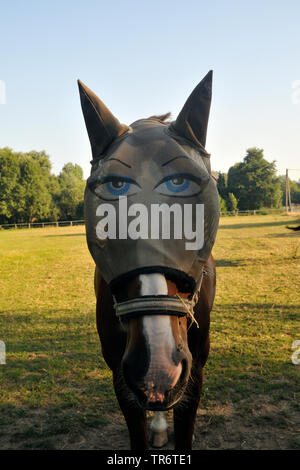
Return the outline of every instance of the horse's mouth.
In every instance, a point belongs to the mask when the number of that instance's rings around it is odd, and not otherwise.
[[[188,381],[187,372],[187,361],[183,359],[182,364],[182,372],[180,377],[174,388],[164,393],[164,398],[159,400],[155,401],[155,399],[150,400],[147,396],[142,390],[138,389],[134,390],[138,403],[141,408],[145,410],[152,411],[166,411],[172,408],[181,398],[184,393]]]

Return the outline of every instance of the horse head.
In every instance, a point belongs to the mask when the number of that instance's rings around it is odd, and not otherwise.
[[[191,371],[192,358],[188,342],[188,324],[193,321],[193,307],[200,288],[204,265],[210,255],[217,231],[219,212],[219,201],[215,183],[210,171],[210,156],[205,149],[206,135],[211,99],[212,72],[209,72],[192,93],[175,121],[166,123],[166,115],[141,119],[128,126],[120,123],[94,93],[79,81],[81,103],[93,155],[91,174],[87,181],[85,196],[85,212],[87,241],[90,252],[102,277],[109,286],[114,302],[114,313],[119,319],[126,336],[126,346],[123,352],[121,367],[126,382],[144,409],[165,410],[173,406],[183,394]]]

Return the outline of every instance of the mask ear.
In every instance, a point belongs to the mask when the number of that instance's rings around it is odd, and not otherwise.
[[[187,100],[176,120],[172,125],[172,129],[178,134],[197,145],[203,148],[205,147],[208,121],[211,102],[212,86],[212,71],[210,71],[197,86]]]
[[[78,81],[79,90],[82,109],[88,134],[90,141],[92,151],[93,159],[101,159],[103,153],[110,144],[118,137],[126,132],[129,128],[125,125],[120,123],[113,115],[99,98],[87,87],[79,80]]]

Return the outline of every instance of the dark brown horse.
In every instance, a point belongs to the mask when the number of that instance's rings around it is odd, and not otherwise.
[[[92,169],[85,195],[85,209],[88,246],[96,264],[95,289],[97,300],[97,326],[104,358],[113,373],[114,389],[129,430],[131,449],[142,451],[148,448],[146,421],[146,410],[158,412],[153,424],[154,444],[163,445],[155,441],[157,431],[165,431],[166,425],[160,412],[174,408],[175,449],[191,449],[195,419],[202,387],[202,370],[209,354],[209,332],[210,316],[215,294],[215,266],[211,253],[217,231],[219,211],[217,191],[210,170],[210,160],[205,148],[206,133],[211,97],[212,74],[210,72],[195,89],[175,122],[167,123],[164,118],[154,117],[137,121],[129,127],[119,123],[94,93],[79,82],[82,107],[93,153]]]
[[[115,392],[129,429],[131,448],[137,450],[143,450],[148,448],[148,442],[146,426],[146,409],[155,409],[146,403],[141,407],[134,394],[127,385],[122,368],[122,359],[130,357],[132,362],[129,366],[129,376],[131,364],[133,374],[135,373],[138,361],[143,359],[143,349],[147,343],[146,331],[144,331],[141,318],[132,318],[125,326],[120,324],[119,320],[114,314],[114,303],[109,286],[101,277],[98,270],[96,270],[95,279],[95,287],[97,299],[97,326],[102,348],[104,359],[113,372],[113,376]],[[178,321],[177,317],[172,317],[171,319],[175,350],[184,348],[183,354],[189,362],[189,377],[185,392],[180,401],[174,405],[174,419],[175,449],[191,449],[196,414],[201,394],[202,380],[202,370],[206,362],[209,351],[209,336],[210,314],[214,300],[216,283],[215,272],[215,264],[211,255],[205,269],[208,274],[204,276],[200,291],[199,300],[194,309],[195,315],[199,328],[194,323],[189,327],[190,322],[185,316]],[[128,298],[140,294],[141,284],[137,278],[128,285]],[[172,282],[167,282],[169,295],[174,295],[178,290]]]

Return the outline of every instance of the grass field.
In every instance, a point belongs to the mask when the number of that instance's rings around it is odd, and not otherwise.
[[[95,324],[95,301],[93,289],[93,262],[86,247],[84,227],[75,227],[0,231],[0,340],[6,341],[6,365],[0,365],[0,449],[93,449],[128,448],[128,438],[125,424],[113,392],[110,372],[102,359]],[[286,229],[287,224],[299,223],[299,219],[283,215],[269,216],[232,217],[222,218],[215,247],[213,251],[217,266],[217,293],[211,322],[211,351],[205,371],[204,389],[196,427],[194,448],[300,449],[300,365],[294,365],[291,360],[293,340],[300,340],[300,234]]]

